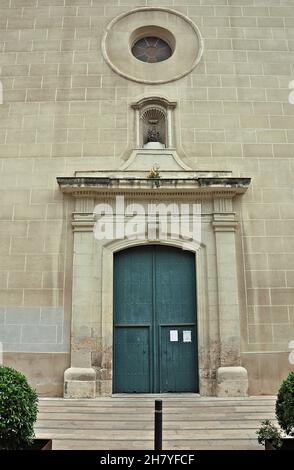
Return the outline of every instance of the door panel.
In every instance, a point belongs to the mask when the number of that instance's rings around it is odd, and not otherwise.
[[[158,323],[163,323],[167,324],[174,323],[195,323],[196,318],[195,295],[195,258],[192,253],[170,247],[165,247],[155,246],[155,282],[156,286],[155,295],[155,301],[156,319]]]
[[[152,275],[153,269],[152,246],[143,249],[139,248],[135,248],[123,251],[115,256],[114,280],[115,288],[114,301],[115,323],[120,324],[151,324],[152,320],[153,302],[153,292]]]
[[[149,392],[150,388],[150,335],[148,327],[120,327],[116,329],[115,342],[116,340],[114,357],[115,367],[115,391],[118,393],[143,393]]]
[[[197,349],[195,281],[195,258],[193,254],[176,248],[149,245],[122,251],[115,256],[114,273],[114,392],[156,393],[161,392],[198,392]],[[170,329],[178,331],[178,342],[170,341]],[[191,342],[183,342],[183,331],[191,330]]]
[[[195,363],[196,353],[196,343],[195,326],[184,326],[179,327],[175,325],[160,327],[160,385],[161,383],[160,392],[195,392],[197,384],[196,383]],[[183,342],[183,332],[187,331],[191,332],[191,342]],[[170,331],[177,331],[178,341],[170,341]]]

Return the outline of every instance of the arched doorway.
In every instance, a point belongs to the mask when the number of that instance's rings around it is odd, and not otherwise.
[[[199,392],[198,377],[197,333],[196,310],[196,289],[195,254],[171,246],[150,245],[135,247],[116,253],[114,257],[114,302],[113,355],[113,393]]]

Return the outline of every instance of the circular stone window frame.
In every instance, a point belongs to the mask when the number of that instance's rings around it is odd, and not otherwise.
[[[156,26],[151,27],[149,26],[138,27],[135,31],[134,30],[131,34],[129,42],[131,51],[133,56],[138,60],[141,60],[133,53],[133,49],[137,42],[144,38],[155,37],[163,41],[167,44],[171,51],[171,55],[161,62],[168,60],[174,53],[176,46],[176,40],[174,36],[170,31],[165,28],[160,27]]]
[[[151,84],[161,84],[175,81],[181,79],[192,71],[199,63],[202,57],[204,49],[204,42],[200,31],[197,25],[189,18],[185,15],[173,9],[161,7],[139,7],[123,13],[114,18],[108,25],[102,40],[102,51],[104,59],[113,71],[125,78],[138,83]],[[128,41],[125,45],[125,57],[121,56],[116,49],[116,44],[122,44],[121,37],[122,34],[126,35],[125,31],[120,31],[119,23],[128,17],[137,14],[141,17],[144,12],[158,12],[167,14],[182,19],[182,27],[185,22],[188,26],[187,31],[194,33],[195,41],[186,42],[184,46],[189,47],[189,54],[183,54],[177,43],[177,35],[166,27],[166,23],[161,23],[160,19],[156,18],[156,24],[150,24],[147,15],[145,24],[142,24],[142,19],[139,23],[128,35]],[[149,35],[154,35],[156,30],[166,30],[169,36],[159,34],[159,37],[166,41],[171,46],[173,53],[169,58],[163,61],[155,63],[147,63],[139,61],[132,53],[132,47],[135,41],[140,38],[139,32],[144,30],[144,36]],[[160,75],[161,79],[150,79],[146,78],[149,74],[156,75],[156,66],[162,66],[163,63],[163,68],[157,70],[157,75]],[[116,34],[119,39],[117,42],[113,40],[113,34]],[[146,67],[151,67],[154,69],[143,69],[142,64]],[[172,36],[176,42],[169,43]],[[195,55],[191,61],[189,56]],[[168,67],[169,64],[172,65],[171,60],[173,60],[173,66]],[[193,54],[196,49],[198,54]],[[132,73],[128,72],[132,69]]]

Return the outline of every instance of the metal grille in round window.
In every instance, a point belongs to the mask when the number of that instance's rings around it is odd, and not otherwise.
[[[133,47],[132,50],[133,55],[139,60],[143,62],[152,63],[160,62],[168,59],[172,55],[172,51],[169,45],[163,40],[157,37],[144,37],[136,42]]]

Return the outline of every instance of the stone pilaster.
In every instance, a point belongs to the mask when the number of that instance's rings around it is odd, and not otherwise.
[[[91,271],[91,261],[93,249],[94,238],[92,230],[94,221],[93,216],[94,200],[85,198],[86,199],[76,199],[76,205],[72,223],[73,227],[74,243],[73,270],[72,311],[71,334],[71,367],[65,371],[64,378],[64,398],[94,398],[96,395],[96,372],[92,367],[92,351],[95,350],[95,340],[93,337],[93,330],[95,327],[92,316],[92,301],[93,275]]]
[[[248,392],[248,381],[246,368],[240,367],[240,319],[238,291],[237,268],[235,234],[237,224],[234,213],[232,211],[232,203],[231,199],[217,199],[214,204],[215,210],[212,223],[215,235],[218,288],[219,325],[220,345],[220,366],[217,371],[217,379],[216,390],[218,396],[246,396]]]

